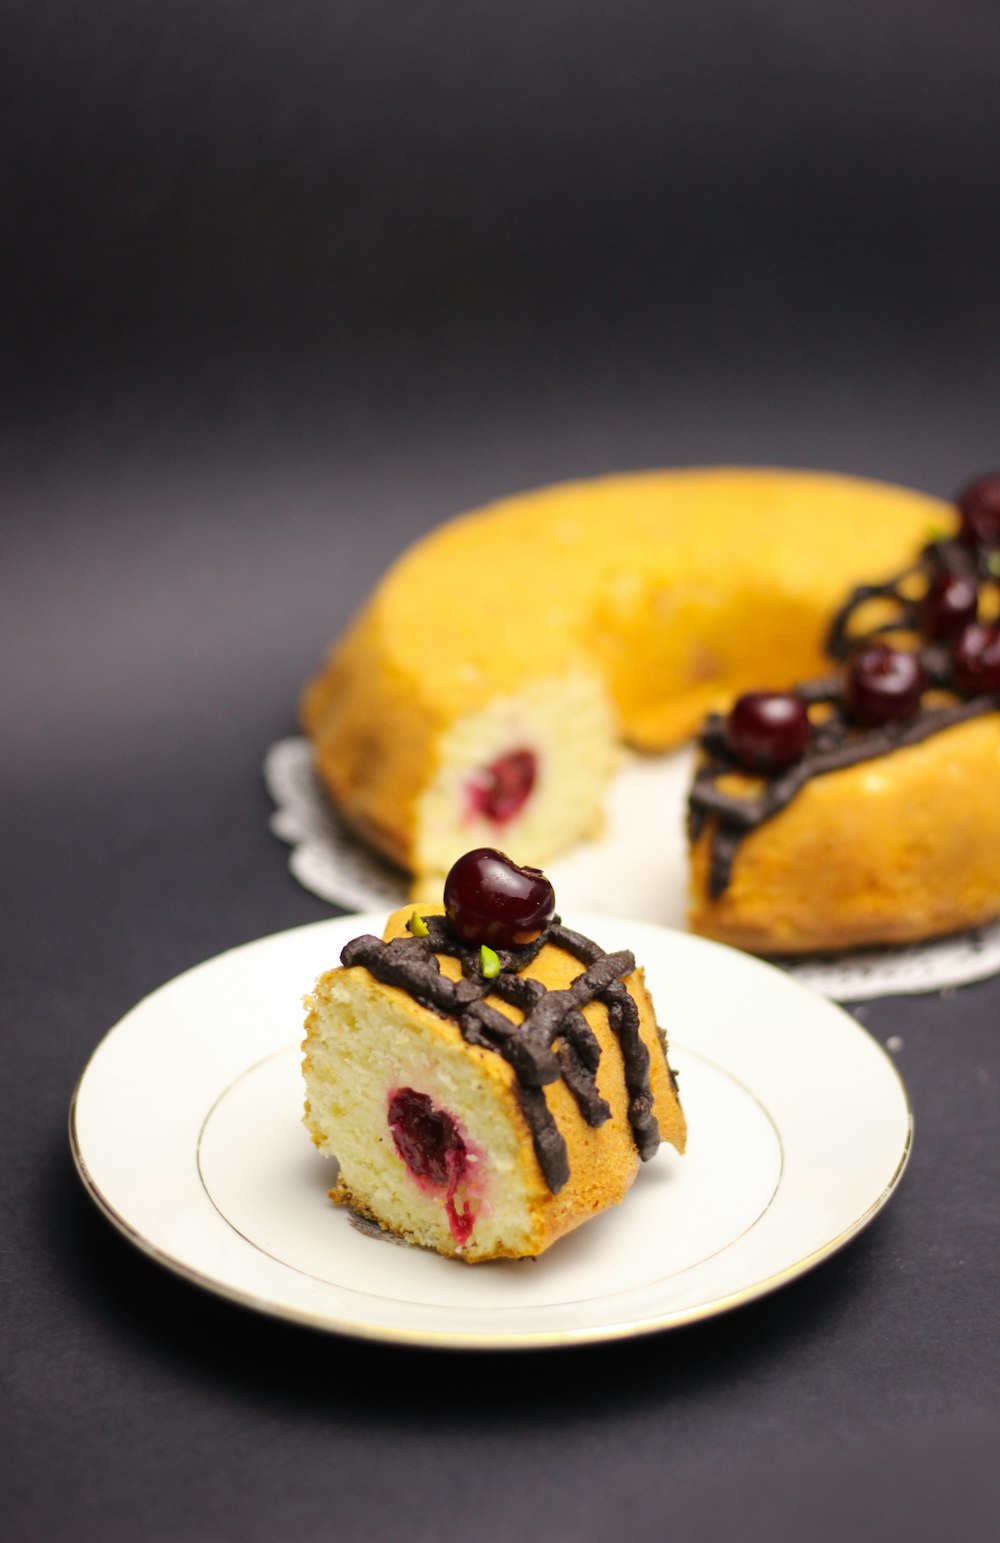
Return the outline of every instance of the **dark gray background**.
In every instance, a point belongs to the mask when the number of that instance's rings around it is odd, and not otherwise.
[[[93,1213],[72,1173],[64,1127],[71,1086],[94,1044],[135,1000],[181,969],[234,943],[328,914],[288,877],[259,776],[265,746],[293,728],[298,686],[378,573],[406,541],[461,507],[544,480],[636,466],[723,461],[825,466],[948,492],[999,459],[1000,10],[988,0],[888,0],[823,7],[787,0],[556,4],[216,3],[37,0],[0,9],[3,276],[2,863],[3,1422],[1,1519],[13,1539],[609,1538],[629,1533],[707,1538],[983,1538],[998,1502],[998,983],[865,1007],[859,1014],[881,1041],[895,1033],[918,1117],[915,1156],[898,1198],[866,1235],[810,1278],[724,1321],[619,1347],[490,1359],[393,1351],[319,1338],[218,1304],[156,1271]]]

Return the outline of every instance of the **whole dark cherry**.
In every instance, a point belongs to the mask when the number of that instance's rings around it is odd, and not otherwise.
[[[978,587],[973,576],[945,570],[935,576],[919,606],[919,623],[925,635],[932,638],[942,638],[951,636],[976,619],[978,603]]]
[[[957,502],[961,518],[961,535],[963,540],[972,546],[989,547],[1000,547],[1000,473],[990,473],[967,484],[958,495]]]
[[[852,657],[847,667],[844,684],[845,704],[851,720],[864,727],[873,727],[892,721],[904,720],[914,715],[919,708],[926,681],[924,670],[916,654],[891,647],[884,643],[874,642],[862,646]]]
[[[811,727],[805,703],[791,693],[755,691],[739,696],[730,711],[725,724],[725,736],[728,747],[742,767],[748,771],[766,773],[781,770],[801,758],[807,748]]]
[[[504,948],[517,947],[537,939],[554,915],[555,899],[552,884],[538,868],[515,865],[509,857],[493,848],[477,848],[463,855],[451,868],[444,885],[445,910],[452,932],[467,944]]]
[[[952,656],[952,678],[957,691],[966,696],[1000,693],[1000,626],[973,624],[966,627],[954,641]]]

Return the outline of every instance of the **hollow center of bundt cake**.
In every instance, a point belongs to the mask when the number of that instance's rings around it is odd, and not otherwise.
[[[537,775],[537,758],[534,752],[525,748],[519,748],[502,755],[476,773],[468,784],[469,813],[481,816],[498,825],[506,824],[518,814],[533,790]]]
[[[473,1228],[474,1212],[469,1199],[460,1207],[457,1203],[457,1190],[467,1176],[469,1152],[454,1121],[447,1112],[436,1107],[428,1096],[408,1087],[391,1091],[388,1104],[388,1123],[397,1152],[422,1187],[444,1192],[443,1198],[452,1236],[460,1247],[467,1242]]]

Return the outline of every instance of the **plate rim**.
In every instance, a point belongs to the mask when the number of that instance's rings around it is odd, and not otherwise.
[[[250,939],[196,962],[143,996],[103,1034],[91,1051],[74,1085],[68,1111],[68,1133],[71,1156],[85,1192],[111,1226],[142,1254],[174,1276],[219,1299],[278,1320],[314,1330],[369,1342],[429,1349],[497,1351],[566,1348],[582,1344],[611,1343],[706,1321],[759,1299],[805,1275],[846,1246],[872,1223],[898,1188],[913,1150],[914,1112],[906,1084],[887,1049],[853,1015],[768,962],[717,942],[648,921],[632,923],[620,917],[601,918],[589,910],[583,918],[588,926],[602,921],[665,934],[698,951],[719,951],[824,1003],[871,1046],[891,1073],[905,1116],[904,1138],[895,1167],[883,1187],[856,1218],[817,1248],[743,1287],[692,1305],[606,1323],[567,1328],[490,1332],[462,1329],[421,1328],[372,1322],[282,1302],[216,1278],[169,1253],[124,1216],[104,1192],[90,1170],[82,1148],[77,1119],[81,1095],[92,1066],[105,1044],[151,1001],[177,983],[229,957],[277,940],[353,921],[363,924],[385,919],[382,912],[348,912]]]

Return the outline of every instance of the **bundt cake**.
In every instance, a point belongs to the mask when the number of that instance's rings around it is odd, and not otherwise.
[[[339,1160],[339,1175],[331,1196],[397,1237],[470,1262],[536,1255],[574,1227],[621,1200],[662,1138],[683,1151],[686,1125],[643,975],[629,952],[608,953],[562,924],[554,914],[551,887],[538,870],[518,868],[502,854],[488,848],[463,855],[447,878],[444,905],[410,906],[390,916],[383,939],[362,935],[343,949],[341,966],[322,975],[307,1003],[305,1051],[306,1126],[319,1150]]]
[[[927,542],[916,563],[887,581],[857,587],[834,617],[827,644],[840,672],[785,692],[751,692],[738,699],[727,715],[710,715],[700,735],[701,763],[690,795],[691,881],[689,924],[695,931],[756,952],[787,954],[921,940],[969,928],[1000,913],[1000,480],[984,477],[961,494],[959,533]]]
[[[768,470],[689,470],[614,477],[562,485],[508,500],[448,523],[414,546],[390,570],[304,694],[303,717],[321,777],[345,820],[384,855],[419,876],[414,892],[433,893],[459,852],[500,839],[519,861],[539,862],[600,827],[604,791],[622,741],[646,751],[660,751],[692,736],[706,711],[759,681],[782,686],[819,672],[830,613],[859,574],[891,572],[913,557],[931,524],[949,524],[950,506],[916,492],[844,477]]]

